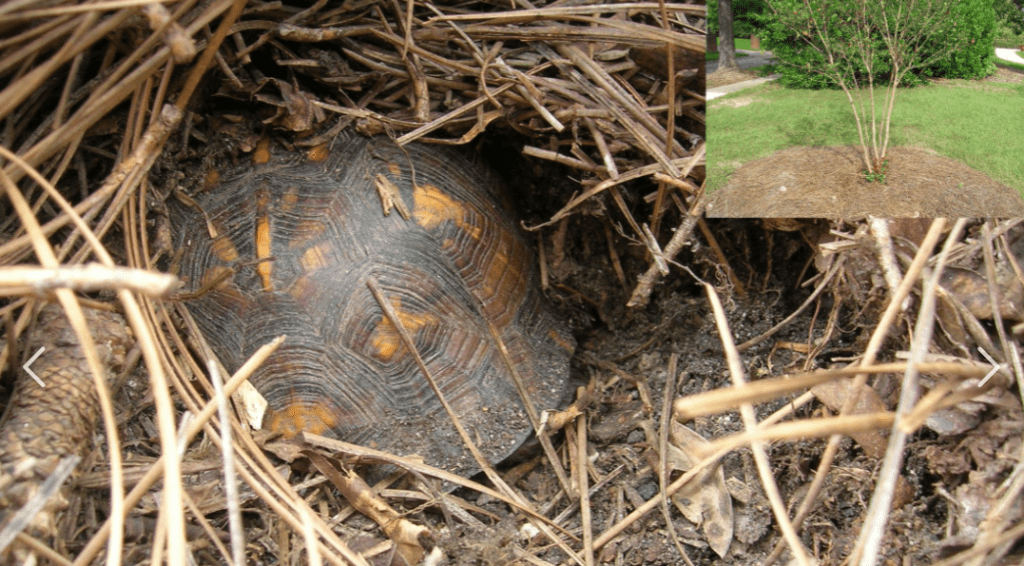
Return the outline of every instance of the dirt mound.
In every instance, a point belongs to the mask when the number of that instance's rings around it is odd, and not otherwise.
[[[1010,217],[1024,215],[1024,203],[1018,191],[966,166],[958,161],[938,155],[927,149],[904,147],[890,149],[885,184],[869,183],[863,173],[864,167],[859,147],[801,147],[782,150],[768,157],[745,164],[733,174],[727,186],[711,195],[707,211],[708,217],[807,217],[853,219],[870,215],[881,217]]]
[[[757,72],[753,70],[736,69],[736,70],[719,69],[707,75],[707,88],[714,88],[755,79],[759,76]]]

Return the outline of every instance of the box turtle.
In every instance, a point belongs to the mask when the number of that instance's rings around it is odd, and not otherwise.
[[[283,345],[250,379],[269,402],[263,425],[288,437],[305,430],[403,455],[420,454],[430,464],[465,475],[478,469],[401,335],[371,291],[373,282],[390,304],[440,390],[485,456],[493,463],[506,458],[533,430],[512,374],[516,372],[537,411],[559,406],[568,388],[568,365],[575,342],[549,310],[539,289],[533,254],[505,206],[494,174],[456,150],[427,145],[396,146],[393,140],[340,136],[327,146],[289,151],[262,141],[245,164],[220,174],[212,172],[190,206],[171,206],[181,256],[179,274],[196,296],[187,307],[212,348],[232,372],[259,347],[280,334],[289,336]],[[389,213],[390,201],[404,214]]]

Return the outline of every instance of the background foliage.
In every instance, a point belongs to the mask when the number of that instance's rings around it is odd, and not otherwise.
[[[906,86],[922,83],[920,76],[940,76],[950,78],[979,78],[992,74],[995,70],[993,44],[996,26],[996,16],[992,0],[957,0],[952,7],[942,26],[928,41],[924,58],[942,46],[962,39],[967,46],[934,65],[907,75],[902,83]],[[806,45],[805,41],[780,21],[775,11],[769,8],[755,18],[765,47],[784,63],[775,70],[781,74],[780,83],[786,86],[802,88],[837,88],[833,81],[812,70],[824,64],[824,57]],[[848,41],[848,29],[837,15],[851,10],[855,0],[838,0],[833,2],[836,14],[827,27],[830,39],[843,44]],[[798,14],[806,11],[803,0],[771,0],[772,7],[784,14]],[[887,82],[890,65],[884,58],[875,62],[875,82]],[[893,10],[897,3],[907,4],[907,0],[890,0],[886,5],[886,10]],[[857,62],[860,79],[867,79],[865,67]]]
[[[761,13],[767,11],[768,7],[764,0],[733,0],[734,32],[734,37],[748,37],[755,34],[760,26],[758,19]],[[708,33],[718,33],[718,5],[716,0],[709,0],[707,4],[708,14]]]
[[[936,41],[950,41],[957,37],[966,39],[968,44],[964,49],[954,52],[951,56],[924,70],[925,75],[953,78],[978,79],[995,73],[994,41],[996,26],[996,13],[993,6],[993,0],[959,0],[949,18],[956,26],[947,26],[944,34],[940,34]]]
[[[1008,32],[1018,36],[1024,36],[1024,0],[993,0],[993,6],[997,18],[1001,26],[1005,27]]]

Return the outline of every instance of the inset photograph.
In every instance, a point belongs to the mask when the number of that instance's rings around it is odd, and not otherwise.
[[[884,3],[860,0],[838,4],[813,0],[732,0],[725,3],[732,13],[723,15],[722,2],[710,5],[707,53],[708,217],[727,217],[1007,217],[1024,215],[1024,135],[1024,115],[1024,25],[1020,7],[1012,0],[999,0],[993,3],[940,0],[925,3],[906,0]]]

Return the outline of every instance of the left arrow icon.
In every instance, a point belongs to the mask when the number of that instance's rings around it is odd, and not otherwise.
[[[45,347],[41,347],[23,366],[23,368],[40,386],[45,388],[45,384],[38,376],[29,366],[45,351]]]

